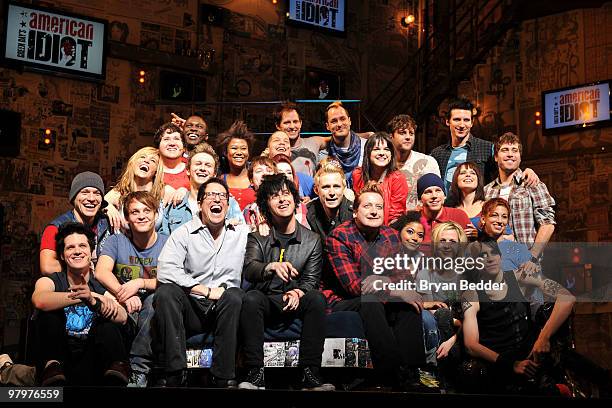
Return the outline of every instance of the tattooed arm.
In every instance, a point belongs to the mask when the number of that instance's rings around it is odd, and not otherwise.
[[[554,299],[554,306],[551,315],[542,329],[532,349],[531,353],[537,362],[542,354],[550,352],[550,338],[568,318],[572,311],[573,306],[575,302],[575,297],[558,283],[550,279],[540,279],[541,282],[540,287],[544,294],[545,298]]]
[[[464,318],[462,328],[463,331],[464,345],[468,354],[474,357],[483,359],[483,360],[495,363],[499,355],[498,353],[482,345],[479,341],[479,329],[477,319],[477,314],[479,310],[479,302],[471,299],[469,301],[464,298],[462,301],[463,314]]]

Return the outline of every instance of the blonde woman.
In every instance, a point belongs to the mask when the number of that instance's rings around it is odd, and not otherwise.
[[[447,358],[457,341],[457,331],[460,326],[460,322],[454,318],[450,307],[460,300],[459,281],[464,271],[459,267],[459,263],[455,261],[463,257],[468,238],[460,225],[452,221],[437,224],[432,231],[433,257],[428,259],[434,261],[432,269],[423,268],[418,271],[415,280],[417,291],[422,295],[424,310],[422,314],[426,344],[426,359],[428,363],[437,364],[442,360]]]
[[[116,184],[104,197],[109,204],[106,209],[108,217],[113,228],[118,231],[121,226],[127,227],[122,211],[121,204],[122,198],[131,192],[136,191],[149,191],[160,203],[160,210],[162,207],[162,200],[164,188],[163,177],[163,167],[160,163],[160,157],[158,149],[151,147],[145,147],[140,149],[130,157],[124,171],[119,178]],[[159,219],[156,223],[156,230],[158,225],[161,221]]]

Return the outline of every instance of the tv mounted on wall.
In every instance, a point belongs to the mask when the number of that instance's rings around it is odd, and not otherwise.
[[[288,22],[299,26],[322,29],[331,33],[345,33],[346,0],[288,0]]]
[[[8,1],[5,10],[5,29],[2,44],[2,59],[4,64],[13,67],[29,67],[39,70],[48,71],[76,76],[85,79],[94,79],[103,80],[105,76],[107,22],[100,19]]]
[[[542,92],[542,107],[543,113],[542,128],[543,134],[547,135],[571,132],[578,130],[611,125],[610,108],[610,80],[592,83]]]

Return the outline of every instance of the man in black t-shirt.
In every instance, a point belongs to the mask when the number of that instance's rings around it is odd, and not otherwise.
[[[56,237],[56,248],[62,270],[37,280],[31,302],[38,311],[37,322],[37,348],[38,372],[42,373],[40,379],[42,386],[60,385],[66,383],[84,385],[102,383],[111,385],[126,385],[129,378],[129,369],[127,349],[124,344],[123,327],[127,319],[127,312],[111,296],[106,296],[106,290],[91,274],[91,254],[94,247],[95,235],[81,223],[66,223],[60,227]]]

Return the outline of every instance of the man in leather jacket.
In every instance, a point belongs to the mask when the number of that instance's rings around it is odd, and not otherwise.
[[[257,194],[257,204],[270,226],[270,232],[266,237],[256,232],[249,234],[242,276],[249,284],[243,301],[240,322],[245,362],[249,370],[245,380],[239,384],[239,388],[252,389],[265,389],[263,361],[264,323],[290,321],[297,316],[303,321],[299,364],[303,371],[302,388],[314,390],[334,390],[334,385],[322,383],[319,373],[325,337],[325,299],[319,290],[322,256],[322,246],[319,236],[299,224],[295,217],[296,205],[300,199],[296,186],[281,174],[265,176]]]

